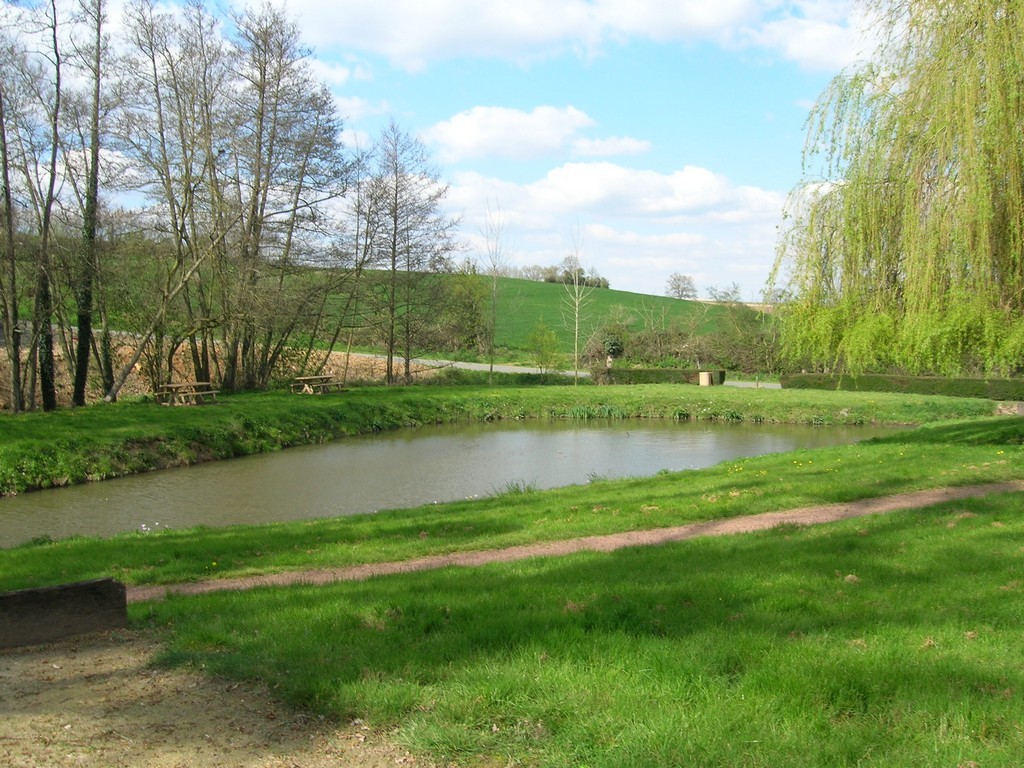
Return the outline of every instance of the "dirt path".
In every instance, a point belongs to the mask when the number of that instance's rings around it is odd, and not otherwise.
[[[410,560],[359,565],[342,568],[291,572],[249,577],[224,579],[169,585],[128,587],[127,596],[129,603],[161,599],[170,594],[198,594],[215,591],[247,589],[264,586],[283,586],[299,584],[321,585],[339,581],[363,580],[371,577],[457,566],[469,567],[499,562],[509,562],[536,557],[556,556],[585,551],[609,552],[626,547],[652,545],[704,536],[718,536],[766,530],[782,524],[813,525],[873,514],[923,507],[947,501],[1013,491],[1024,491],[1024,480],[1003,483],[928,490],[845,503],[730,518],[681,526],[539,543],[492,550],[474,551],[432,556]]]
[[[357,722],[340,727],[279,704],[262,686],[229,682],[186,670],[156,670],[150,663],[159,646],[153,636],[125,631],[0,652],[0,765],[10,768],[209,768],[294,768],[428,766],[389,741],[388,734],[376,732]],[[340,569],[158,587],[130,587],[129,598],[134,601],[163,598],[168,592],[188,593],[300,583],[317,584],[448,566],[468,566],[585,551],[612,551],[619,548],[769,529],[780,524],[816,524],[996,493],[1024,491],[1024,481],[917,492],[850,503],[750,516],[650,531],[642,531]]]

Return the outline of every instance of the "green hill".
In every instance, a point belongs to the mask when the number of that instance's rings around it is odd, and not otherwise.
[[[568,303],[569,293],[564,285],[513,278],[500,278],[498,285],[498,306],[496,334],[496,346],[502,350],[517,351],[528,349],[528,336],[541,322],[555,333],[564,349],[572,349],[572,312]],[[581,316],[582,340],[588,338],[594,330],[606,324],[610,318],[628,318],[634,331],[649,327],[661,328],[676,325],[693,328],[703,333],[713,331],[728,308],[697,302],[595,287],[588,295]]]

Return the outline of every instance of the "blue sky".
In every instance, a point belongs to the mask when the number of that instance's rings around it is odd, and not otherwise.
[[[390,118],[425,142],[450,188],[446,207],[460,217],[469,257],[481,252],[487,212],[502,225],[502,248],[512,265],[555,264],[575,250],[584,264],[623,290],[661,295],[671,272],[692,275],[702,297],[710,286],[739,285],[744,299],[757,301],[771,269],[784,198],[799,180],[807,110],[835,74],[855,58],[862,23],[849,0],[286,0],[278,0],[299,23],[305,42],[314,48],[318,71],[336,93],[350,140],[366,146]]]
[[[770,270],[785,196],[799,180],[808,107],[856,52],[858,25],[850,3],[843,0],[731,0],[508,2],[465,0],[292,0],[285,5],[296,17],[341,102],[349,130],[367,142],[390,117],[426,142],[451,188],[447,205],[463,219],[463,233],[472,253],[480,250],[487,209],[502,222],[503,248],[514,265],[553,264],[578,248],[580,260],[622,290],[661,294],[671,272],[693,275],[700,293],[736,282],[746,300],[758,299]]]

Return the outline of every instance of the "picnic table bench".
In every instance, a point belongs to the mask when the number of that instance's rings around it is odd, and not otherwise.
[[[174,406],[181,405],[200,405],[216,402],[216,396],[220,391],[213,389],[209,382],[186,382],[167,383],[157,386],[154,393],[156,401],[164,405]]]
[[[302,376],[294,378],[290,385],[292,393],[309,394],[321,394],[331,391],[341,391],[343,387],[343,383],[330,375],[313,375],[309,376]]]

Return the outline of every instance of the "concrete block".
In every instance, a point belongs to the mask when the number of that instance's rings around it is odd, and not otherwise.
[[[101,579],[47,587],[20,590],[0,594],[0,649],[47,642],[76,635],[127,627],[126,589],[124,584],[112,579]]]

